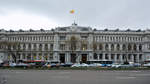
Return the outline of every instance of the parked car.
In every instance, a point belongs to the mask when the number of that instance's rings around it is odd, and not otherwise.
[[[89,67],[101,67],[103,65],[99,63],[92,63],[94,64],[89,64]]]
[[[81,67],[81,64],[80,63],[76,63],[71,66],[72,67]]]
[[[30,66],[29,64],[21,63],[18,64],[17,63],[15,67],[22,67],[26,68]]]
[[[136,67],[140,67],[142,65],[139,63],[134,63],[133,66]]]
[[[80,64],[81,63],[76,63],[71,66],[72,67],[89,67],[89,65],[84,63]]]
[[[150,67],[150,63],[146,63],[148,64],[143,64],[144,67]]]
[[[122,65],[121,64],[115,63],[110,66],[113,68],[118,68]]]
[[[102,67],[111,67],[112,64],[102,64]]]
[[[85,63],[83,63],[82,62],[81,67],[89,67],[89,65]]]
[[[71,67],[73,64],[74,63],[66,63],[64,67]]]
[[[72,63],[61,63],[60,66],[63,67],[70,67],[74,64]]]
[[[9,63],[10,68],[11,67],[15,67],[16,65],[16,63]]]

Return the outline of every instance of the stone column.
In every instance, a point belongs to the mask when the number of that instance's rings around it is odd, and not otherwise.
[[[100,60],[99,56],[101,55],[99,54],[97,54],[98,58],[98,60]]]
[[[105,60],[105,53],[103,53],[102,60]]]
[[[123,46],[122,48],[123,44],[118,44],[120,45],[120,49],[122,52],[123,48]]]
[[[114,51],[117,51],[117,44],[114,44]]]
[[[140,44],[136,45],[137,49],[138,52],[139,50],[139,45]]]
[[[45,51],[45,44],[42,44],[42,51]]]
[[[22,51],[23,49],[23,44],[20,44],[21,48]]]
[[[120,62],[123,63],[123,57],[122,56],[124,55],[120,54]]]
[[[31,50],[35,49],[34,48],[34,44],[31,43]]]
[[[48,44],[48,52],[50,49],[50,44]]]
[[[138,53],[136,57],[137,63],[141,62],[139,60],[139,55]]]
[[[13,61],[12,54],[10,54],[10,61]]]
[[[108,51],[111,51],[111,44],[108,44]]]
[[[20,59],[23,60],[23,56],[21,52],[20,55]]]
[[[26,50],[28,50],[28,44],[24,44],[26,45]]]
[[[90,60],[93,60],[93,53],[91,51],[89,54]]]
[[[118,62],[117,61],[117,54],[114,54],[114,63]]]
[[[134,57],[132,53],[131,56],[131,61],[134,62]]]

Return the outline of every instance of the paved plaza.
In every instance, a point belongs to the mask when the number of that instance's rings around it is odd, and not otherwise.
[[[100,71],[78,70],[0,70],[0,84],[149,84],[150,82],[150,71]]]

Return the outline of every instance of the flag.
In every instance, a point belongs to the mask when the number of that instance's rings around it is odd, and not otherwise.
[[[72,10],[70,12],[71,14],[75,14],[73,13],[76,11]]]

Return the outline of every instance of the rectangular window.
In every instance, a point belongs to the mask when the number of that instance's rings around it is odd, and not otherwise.
[[[66,36],[60,36],[59,39],[62,40],[66,40]]]
[[[103,54],[100,54],[99,57],[99,59],[102,59]]]

